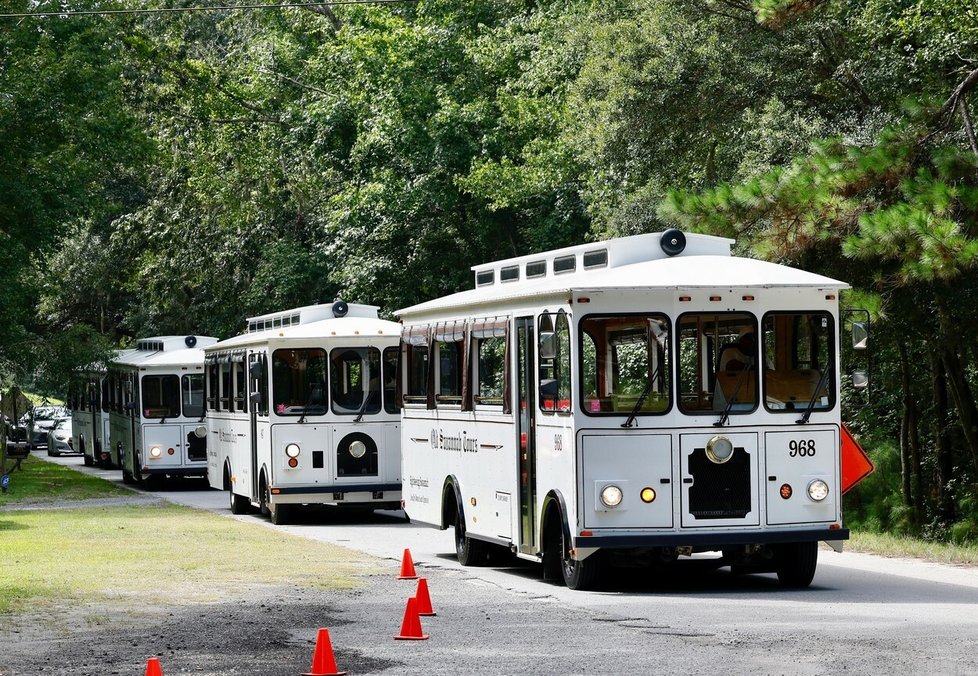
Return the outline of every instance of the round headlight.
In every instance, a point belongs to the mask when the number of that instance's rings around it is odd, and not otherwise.
[[[158,446],[153,446],[150,450],[150,457],[155,458],[160,458],[162,454],[162,448]]]
[[[709,459],[716,464],[722,464],[728,461],[732,457],[734,450],[733,444],[728,437],[721,435],[717,435],[709,440],[706,447],[706,453]]]
[[[203,425],[199,425],[194,429],[194,433],[198,438],[202,438],[206,437],[207,433],[207,427]]]
[[[621,503],[623,496],[621,489],[617,486],[612,484],[604,487],[601,493],[601,499],[604,504],[609,507],[616,507]]]
[[[286,455],[291,458],[295,458],[299,455],[300,451],[300,447],[295,443],[291,443],[285,446],[285,451]]]
[[[363,457],[365,454],[367,449],[365,444],[359,440],[354,440],[349,446],[349,452],[351,456],[358,459]]]
[[[821,502],[829,495],[829,488],[826,482],[820,479],[816,479],[809,483],[807,490],[810,499],[816,502]]]

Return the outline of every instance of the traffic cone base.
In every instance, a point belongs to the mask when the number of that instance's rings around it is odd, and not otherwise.
[[[325,627],[318,630],[315,649],[311,668],[309,672],[305,672],[300,676],[343,676],[348,672],[342,671],[338,671],[334,656],[329,633]]]
[[[400,634],[394,637],[396,640],[425,640],[429,638],[428,634],[423,634],[420,619],[417,610],[417,601],[414,597],[410,597],[407,601]]]
[[[411,554],[409,549],[405,549],[403,554],[400,573],[397,579],[418,579],[415,569]]]
[[[163,676],[162,668],[158,657],[152,657],[148,659],[145,676]]]
[[[416,605],[419,616],[436,616],[436,612],[433,610],[429,593],[427,582],[425,578],[418,579],[418,585],[415,598],[417,599]]]

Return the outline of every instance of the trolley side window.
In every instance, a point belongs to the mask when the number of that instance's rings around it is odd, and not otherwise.
[[[186,374],[182,376],[181,389],[181,393],[183,412],[184,416],[190,418],[199,418],[203,415],[204,393],[204,374]]]
[[[678,358],[679,404],[682,411],[689,414],[722,413],[747,413],[755,410],[758,404],[758,350],[756,321],[752,313],[689,313],[681,315],[677,323],[679,340]]]
[[[830,410],[835,402],[834,379],[830,376],[834,364],[834,325],[831,315],[826,312],[801,313],[779,312],[766,315],[763,322],[764,376],[765,407],[772,412],[789,412],[807,409],[811,402],[812,410]]]
[[[230,364],[232,372],[233,386],[233,411],[246,412],[247,410],[245,365],[243,359],[243,355]]]
[[[588,316],[581,321],[580,326],[582,407],[585,415],[634,415],[662,414],[671,409],[670,328],[667,316],[656,314]]]
[[[141,385],[143,413],[144,417],[162,419],[180,417],[180,384],[178,375],[148,375],[142,377]]]
[[[408,405],[419,405],[428,403],[430,354],[429,344],[430,338],[428,326],[416,326],[405,330],[402,335],[401,355],[402,359],[402,367],[399,375],[403,378],[403,404]]]
[[[541,314],[539,321],[539,404],[541,411],[548,413],[560,412],[565,413],[571,411],[571,388],[570,369],[571,357],[569,324],[565,313],[562,309],[555,315],[548,313]]]
[[[377,348],[362,348],[343,347],[332,350],[330,357],[330,372],[331,394],[333,412],[339,415],[358,415],[379,413],[381,406],[380,377],[381,379],[380,352]]]
[[[465,337],[465,323],[455,321],[442,324],[435,327],[433,338],[435,345],[435,358],[434,363],[436,368],[435,381],[436,385],[435,398],[439,405],[462,405],[463,401],[464,369],[465,365],[464,353]]]
[[[279,415],[320,415],[326,413],[326,351],[319,348],[307,348],[305,349],[280,349],[273,352],[272,369],[272,393],[275,413]]]
[[[216,360],[208,360],[206,368],[207,404],[209,410],[216,411],[219,407],[219,366]]]
[[[506,400],[507,391],[507,351],[509,322],[507,318],[493,317],[473,320],[470,330],[471,376],[469,381],[472,392],[472,403],[482,406],[500,407],[505,412],[509,412]]]

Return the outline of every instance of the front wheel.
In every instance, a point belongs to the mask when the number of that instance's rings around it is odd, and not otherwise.
[[[818,542],[804,542],[802,543],[790,543],[779,546],[775,553],[776,573],[782,586],[790,588],[804,588],[810,586],[817,566]]]
[[[470,538],[466,532],[463,512],[459,511],[457,515],[454,529],[455,535],[456,552],[459,563],[464,566],[476,566],[485,563],[488,553],[487,544],[481,541]]]

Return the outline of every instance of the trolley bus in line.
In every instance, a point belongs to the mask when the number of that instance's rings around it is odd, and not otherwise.
[[[776,574],[785,586],[807,586],[815,573],[818,541],[840,544],[849,536],[840,519],[839,295],[845,283],[796,269],[730,255],[731,240],[670,230],[557,250],[473,267],[475,288],[397,311],[403,323],[401,363],[404,508],[412,520],[454,530],[458,558],[464,565],[482,563],[491,545],[505,546],[522,559],[542,562],[545,579],[561,579],[574,590],[591,586],[608,557],[631,557],[639,562],[669,562],[691,553],[721,552],[716,564]]]
[[[330,305],[315,305],[249,318],[247,332],[206,348],[208,451],[209,480],[212,487],[229,491],[231,512],[238,514],[256,506],[277,525],[286,522],[300,505],[356,506],[362,508],[400,508],[401,490],[399,420],[394,388],[400,324],[379,319],[376,307],[338,301]]]
[[[105,408],[109,411],[112,461],[122,470],[124,482],[157,485],[167,477],[205,476],[207,469],[207,435],[204,423],[204,347],[218,341],[215,337],[191,336],[156,336],[138,340],[134,349],[118,351],[108,367]]]
[[[107,467],[111,465],[109,446],[109,410],[103,403],[107,393],[106,370],[104,365],[94,365],[76,372],[69,385],[69,402],[72,412],[72,447],[83,455],[83,461],[86,466],[93,466],[97,464]]]

